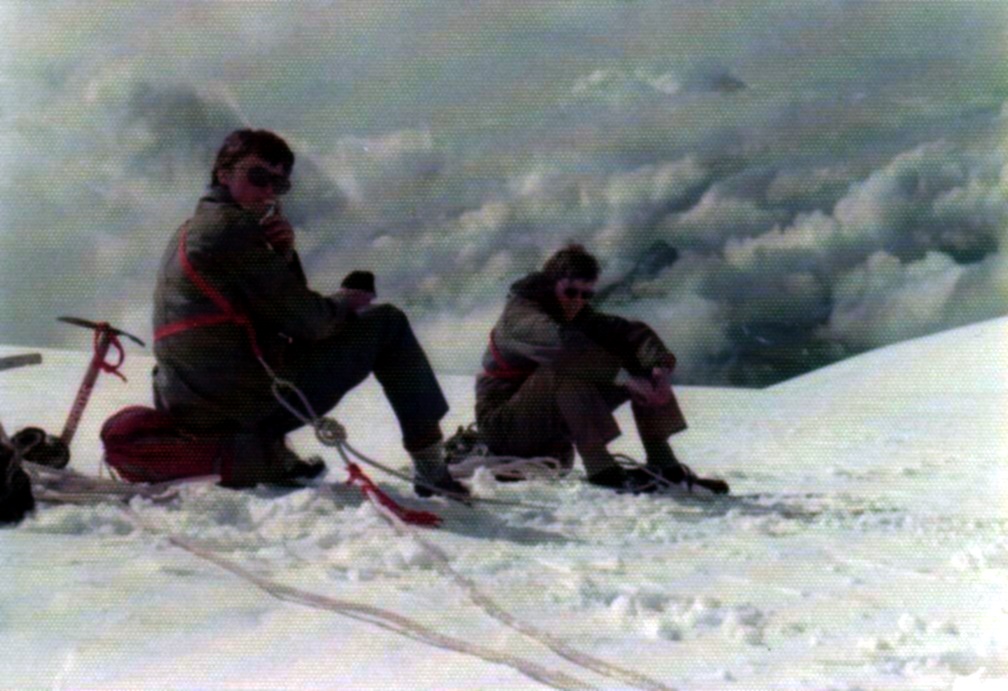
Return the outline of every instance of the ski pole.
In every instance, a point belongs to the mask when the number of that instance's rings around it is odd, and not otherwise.
[[[59,321],[93,330],[95,335],[94,353],[79,389],[59,439],[67,448],[73,439],[96,382],[99,372],[106,371],[126,379],[117,371],[124,358],[124,352],[117,336],[125,336],[144,347],[144,342],[135,336],[110,326],[107,322],[93,322],[73,317],[59,317]],[[119,361],[113,365],[108,364],[105,359],[111,346],[115,347],[119,354]]]

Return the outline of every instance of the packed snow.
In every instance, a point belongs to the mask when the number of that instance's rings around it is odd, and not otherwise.
[[[765,390],[682,388],[679,393],[691,428],[672,440],[680,456],[700,472],[722,476],[732,484],[732,497],[624,496],[588,486],[577,478],[498,485],[484,474],[473,480],[476,495],[525,504],[464,506],[439,500],[417,500],[402,481],[368,470],[382,487],[411,506],[434,510],[445,519],[442,528],[396,530],[357,490],[345,487],[341,461],[304,430],[291,438],[299,453],[323,453],[331,468],[324,487],[230,491],[210,484],[187,485],[168,503],[135,498],[130,504],[43,505],[19,526],[0,529],[0,679],[10,688],[528,688],[561,679],[596,688],[992,689],[1008,683],[1008,515],[1005,478],[1008,319],[997,319],[881,349]],[[44,364],[0,373],[0,418],[9,432],[33,423],[58,434],[88,360],[85,352],[44,350]],[[99,427],[115,409],[149,401],[150,356],[128,346],[127,384],[103,375],[73,446],[72,468],[91,475],[100,473]],[[394,417],[371,379],[334,411],[361,452],[402,469],[408,468]],[[408,635],[375,625],[376,617],[349,617],[322,606],[337,601],[393,612],[444,637]],[[452,406],[446,430],[472,419],[473,378],[450,375],[441,379]],[[612,448],[641,457],[629,410],[619,415],[624,434]],[[497,659],[441,645],[447,639],[498,652]],[[528,674],[532,664],[555,675],[537,680]],[[28,348],[2,347],[0,355],[27,352]]]

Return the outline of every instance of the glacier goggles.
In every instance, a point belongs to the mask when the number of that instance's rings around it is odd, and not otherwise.
[[[260,188],[272,187],[275,194],[282,195],[289,191],[291,187],[291,183],[288,175],[284,174],[276,174],[261,166],[253,166],[247,170],[246,176],[249,183]]]
[[[574,287],[568,287],[563,290],[564,297],[572,300],[580,297],[586,301],[589,301],[595,297],[595,291],[590,289],[584,290]]]

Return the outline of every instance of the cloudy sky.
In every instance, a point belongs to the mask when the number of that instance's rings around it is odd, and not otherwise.
[[[147,338],[154,270],[169,234],[187,217],[205,184],[214,151],[225,133],[244,124],[275,129],[291,142],[299,158],[288,206],[313,284],[328,291],[352,268],[374,269],[380,295],[407,308],[436,364],[445,370],[472,373],[510,282],[528,272],[568,239],[583,242],[604,261],[605,309],[649,320],[681,357],[680,381],[760,386],[873,347],[1008,312],[1005,43],[1008,5],[996,2],[662,2],[655,0],[536,2],[369,0],[285,3],[0,2],[0,343],[83,346],[83,334],[54,322],[61,313],[109,319]]]

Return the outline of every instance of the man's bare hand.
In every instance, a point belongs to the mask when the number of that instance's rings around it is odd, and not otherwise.
[[[651,378],[635,376],[629,379],[625,385],[630,394],[632,399],[639,404],[647,406],[652,406],[657,405],[656,401],[659,395],[655,388],[654,383]]]
[[[276,252],[285,255],[291,252],[294,248],[295,234],[292,225],[283,216],[273,215],[262,222],[263,231],[267,241]]]
[[[671,386],[672,376],[672,372],[671,368],[665,367],[657,367],[652,370],[652,375],[651,379],[654,391],[654,405],[660,406],[669,402],[673,397]]]

